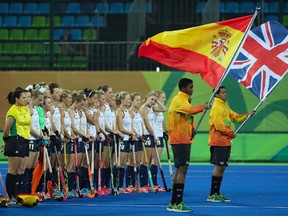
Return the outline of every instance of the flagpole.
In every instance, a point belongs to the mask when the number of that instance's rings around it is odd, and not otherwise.
[[[244,125],[252,115],[250,113],[249,116],[245,119],[244,123],[243,121],[242,123],[237,129],[235,132],[236,135],[237,133]],[[256,111],[259,107],[264,101],[265,100],[261,100],[258,105],[254,108],[255,113]]]
[[[210,98],[208,103],[211,103],[213,99],[215,94],[222,83],[224,79],[225,79],[228,74],[228,72],[232,63],[233,63],[236,57],[238,56],[240,49],[242,46],[247,37],[248,33],[247,35],[248,32],[251,28],[257,15],[260,10],[260,7],[256,7],[256,9],[250,22],[247,28],[244,33],[244,35],[241,40],[232,57],[222,76],[219,81]],[[196,131],[196,133],[207,111],[207,107],[204,111],[195,128]]]

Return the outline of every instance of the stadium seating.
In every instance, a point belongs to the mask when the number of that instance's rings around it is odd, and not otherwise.
[[[12,59],[12,63],[13,67],[18,68],[26,68],[27,60],[26,56],[14,56],[13,61]]]
[[[50,4],[48,3],[39,3],[38,6],[38,11],[37,9],[38,14],[48,14],[50,10]]]
[[[72,3],[68,3],[67,6],[66,12],[68,13],[72,13],[75,14],[80,13],[80,3],[70,2]]]
[[[32,26],[35,27],[43,27],[47,26],[47,24],[46,17],[44,16],[34,16],[32,19]]]
[[[7,29],[1,29],[0,40],[8,40],[9,38],[9,30]]]
[[[239,2],[234,1],[230,1],[226,3],[225,10],[226,13],[239,13]]]
[[[73,58],[72,67],[75,68],[79,69],[83,69],[87,68],[87,58],[84,56],[76,56]]]
[[[0,14],[8,14],[9,12],[9,3],[4,2],[0,2]]]
[[[27,29],[24,31],[24,35],[23,40],[38,40],[38,30],[36,29]]]
[[[40,29],[38,33],[38,39],[41,40],[49,40],[49,33],[50,35],[49,29]]]
[[[0,69],[8,69],[12,67],[12,57],[10,56],[0,56]]]
[[[272,13],[279,13],[279,2],[275,2],[277,1],[273,2],[270,2],[269,4],[270,8],[269,6],[269,12]]]
[[[8,15],[6,16],[4,16],[2,25],[5,27],[16,27],[17,25],[17,18],[16,16]]]
[[[75,40],[80,41],[82,38],[82,31],[79,29],[71,29],[70,32],[72,39],[73,40]]]
[[[34,68],[40,68],[38,69],[42,68],[42,58],[39,56],[28,56],[27,60],[27,64],[26,67],[29,68],[33,69]]]
[[[24,13],[27,14],[37,14],[38,12],[37,3],[25,3],[24,8]]]
[[[16,50],[18,50],[18,54],[31,54],[31,45],[32,47],[31,43],[22,43],[18,45],[18,49]]]
[[[24,15],[26,16],[18,16],[18,24],[16,24],[20,27],[31,27],[32,21],[32,20],[31,16],[30,16]]]
[[[242,13],[253,13],[255,11],[255,7],[253,2],[240,2],[239,8],[239,12]]]
[[[119,13],[123,13],[124,11],[124,4],[121,2],[113,2],[109,4],[109,13],[114,13],[118,14]]]
[[[79,27],[84,27],[91,26],[90,20],[89,16],[85,16],[81,15],[83,16],[77,16],[76,18],[75,25]]]
[[[75,23],[74,25],[74,16],[62,16],[61,19],[61,26],[66,27],[74,27]]]
[[[12,14],[22,14],[23,12],[23,4],[18,2],[13,2],[11,3],[10,4],[10,8],[9,12]]]
[[[23,40],[23,30],[21,29],[12,29],[11,28],[10,33],[9,39],[12,40]]]

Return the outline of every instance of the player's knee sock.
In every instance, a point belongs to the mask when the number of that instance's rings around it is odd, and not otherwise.
[[[33,174],[34,168],[31,168],[29,173],[28,176],[28,184],[27,189],[28,187],[28,193],[30,194],[31,193],[32,183]]]
[[[216,193],[219,195],[220,194],[220,190],[222,179],[222,177],[214,176],[212,176],[211,185],[210,195],[212,195]]]
[[[15,175],[8,173],[7,172],[6,179],[6,189],[8,194],[10,198],[15,197],[14,194],[15,183],[16,179],[16,175]]]
[[[157,180],[158,166],[154,165],[153,163],[150,167],[150,169],[152,177],[153,185],[157,185]]]
[[[106,188],[109,188],[110,186],[111,177],[110,172],[111,172],[110,167],[109,167],[105,169],[106,173],[106,179],[105,184]]]
[[[71,191],[74,189],[76,189],[76,173],[74,172],[68,172],[68,190]]]
[[[123,187],[124,181],[125,169],[123,168],[119,168],[119,186],[120,188]]]
[[[113,182],[115,187],[117,187],[117,167],[115,166],[113,166],[113,176],[114,182]]]
[[[148,175],[146,166],[145,166],[141,164],[140,167],[139,176],[140,174],[140,186],[143,187],[147,185],[148,185]]]
[[[22,190],[23,193],[28,193],[28,187],[29,175],[30,169],[25,169],[25,171],[23,175],[23,179]]]
[[[128,165],[127,164],[126,171],[126,187],[128,187],[128,186],[133,184],[132,181],[133,181],[132,177],[133,171],[133,167]]]
[[[176,205],[180,204],[183,200],[184,184],[176,184],[172,186],[174,187],[172,188],[176,187],[176,192],[175,190],[176,194],[176,198],[175,203]]]
[[[172,190],[173,189],[172,191],[171,204],[175,204],[176,203],[177,191],[176,193],[177,188],[177,184],[176,183],[176,187],[174,183]]]
[[[22,193],[23,181],[23,174],[20,174],[18,177],[18,194]]]

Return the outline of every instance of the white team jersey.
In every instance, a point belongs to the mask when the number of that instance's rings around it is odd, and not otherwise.
[[[87,133],[87,119],[86,115],[84,111],[80,110],[81,115],[80,120],[80,126],[81,130],[85,133]]]
[[[142,136],[143,134],[142,135],[143,131],[142,132],[143,124],[143,120],[140,113],[138,112],[136,112],[132,110],[134,114],[133,123],[133,127],[136,132],[137,132],[138,136]]]
[[[31,117],[31,128],[32,128],[39,133],[41,132],[41,130],[39,120],[39,115],[36,109],[33,106],[32,111],[33,109],[33,115]],[[30,138],[32,140],[37,140],[38,137],[34,137],[31,133]]]
[[[155,114],[155,130],[154,130],[156,138],[157,137],[163,137],[163,126],[164,116],[162,112],[159,112],[157,116]]]
[[[74,116],[74,124],[77,129],[80,130],[80,116],[78,111],[77,110],[73,110]]]
[[[112,117],[111,119],[112,115],[112,112],[110,107],[108,103],[106,103],[104,104],[105,108],[105,109],[103,113],[105,121],[105,123],[110,129],[112,126]]]
[[[129,110],[125,110],[121,109],[124,115],[122,121],[122,125],[124,129],[130,132],[132,132],[132,119],[128,111]],[[125,133],[124,137],[125,138],[122,140],[127,141],[129,140],[129,135],[126,135]]]
[[[116,115],[114,111],[112,111],[111,114],[111,129],[115,130],[117,128],[116,125]]]
[[[48,130],[49,131],[53,130],[52,129],[52,124],[50,119],[51,115],[51,112],[49,111],[47,111],[45,117],[44,121],[44,125]]]
[[[96,138],[97,133],[96,130],[96,126],[87,121],[87,134],[88,132],[89,136],[92,136]],[[88,110],[89,116],[93,117],[94,113],[94,109],[89,108]]]
[[[99,111],[99,115],[100,113],[99,118],[99,126],[105,133],[106,131],[105,130],[105,126],[106,122],[105,121],[104,112]]]
[[[81,121],[79,113],[77,110],[73,110],[74,116],[74,124],[76,128],[76,129],[80,130]],[[81,140],[81,139],[79,135],[77,135],[77,136],[79,140],[80,142]]]
[[[68,110],[64,110],[64,126],[70,136],[72,135],[71,124],[71,120]]]
[[[155,115],[153,109],[146,106],[146,107],[148,111],[148,121],[151,126],[153,131],[155,132]],[[149,135],[149,133],[145,125],[144,126],[144,133],[145,135]]]
[[[52,119],[55,125],[56,129],[60,134],[61,130],[61,115],[58,107],[57,107],[53,105],[52,105],[54,109],[54,112],[52,116]]]

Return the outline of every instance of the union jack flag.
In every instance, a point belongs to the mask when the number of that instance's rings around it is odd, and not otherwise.
[[[231,67],[229,73],[236,80],[243,85],[261,100],[265,100],[266,98],[282,79],[288,71],[288,30],[277,21],[269,21],[249,31],[247,38],[238,56]]]

